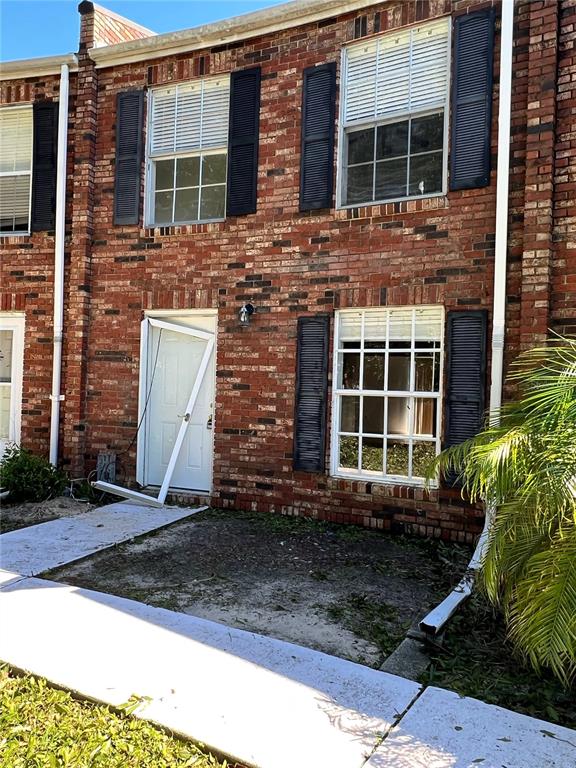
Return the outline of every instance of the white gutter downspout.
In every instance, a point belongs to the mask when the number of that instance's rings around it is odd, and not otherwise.
[[[509,175],[513,33],[514,0],[503,0],[502,4],[498,136],[496,201],[494,282],[493,291],[493,318],[491,352],[491,380],[489,410],[492,423],[497,423],[502,399],[506,298]],[[451,593],[420,622],[420,629],[427,634],[438,634],[462,602],[472,594],[476,576],[484,557],[495,509],[487,505],[483,530],[465,575]]]
[[[57,465],[59,442],[60,402],[65,398],[61,393],[61,382],[64,300],[64,252],[65,230],[67,140],[69,85],[69,67],[64,63],[61,67],[59,99],[58,126],[57,169],[56,200],[55,241],[53,336],[53,361],[52,380],[50,440],[49,459],[52,465]]]

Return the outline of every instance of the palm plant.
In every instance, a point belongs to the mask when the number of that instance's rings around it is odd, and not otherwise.
[[[547,667],[568,686],[576,675],[576,341],[558,336],[547,347],[535,349],[521,355],[513,365],[509,381],[517,385],[518,397],[489,417],[485,429],[472,439],[443,451],[430,468],[429,477],[442,473],[457,472],[465,494],[473,501],[481,500],[494,511],[479,579],[480,584],[490,601],[504,612],[511,640],[518,650],[537,671]]]

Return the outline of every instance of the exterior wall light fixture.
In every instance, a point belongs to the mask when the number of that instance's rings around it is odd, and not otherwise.
[[[255,311],[255,307],[250,303],[245,303],[241,308],[239,312],[240,325],[247,326],[249,325],[251,316]]]

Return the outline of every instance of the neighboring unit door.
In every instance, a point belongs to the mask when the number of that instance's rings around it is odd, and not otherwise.
[[[22,391],[24,341],[24,316],[8,313],[0,313],[0,457],[9,445],[20,443]]]
[[[147,323],[147,331],[145,370],[145,397],[139,400],[148,400],[145,416],[144,485],[162,486],[181,423],[186,416],[186,407],[208,342],[177,329],[181,326],[215,334],[216,317],[207,316],[162,316],[162,321],[171,326],[159,328]],[[215,354],[213,352],[196,400],[189,418],[187,430],[170,483],[170,487],[198,491],[210,491],[212,482],[214,375]]]

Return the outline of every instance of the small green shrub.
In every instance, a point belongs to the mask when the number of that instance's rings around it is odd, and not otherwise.
[[[57,496],[62,493],[67,483],[67,478],[64,472],[51,465],[47,459],[37,456],[25,449],[17,447],[13,447],[6,452],[0,464],[0,487],[10,492],[9,501],[33,501],[40,502]]]

